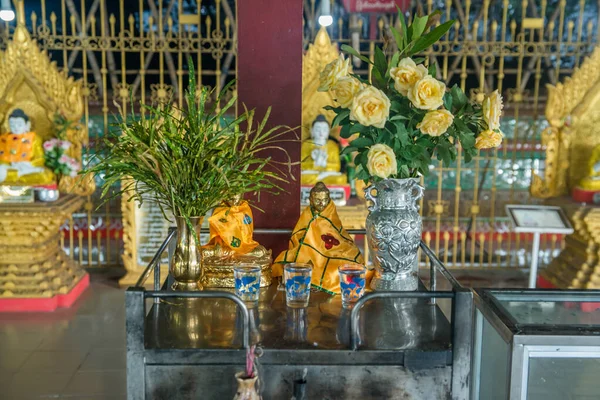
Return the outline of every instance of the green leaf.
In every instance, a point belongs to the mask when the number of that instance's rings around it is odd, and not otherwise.
[[[363,148],[371,146],[374,144],[373,139],[369,138],[370,137],[361,136],[350,143],[351,146],[358,148]]]
[[[400,171],[401,178],[406,178],[410,177],[410,171],[407,165],[401,165],[399,169]]]
[[[436,148],[437,154],[437,159],[443,162],[444,165],[447,166],[449,165],[451,161],[451,157],[449,147],[447,142],[445,141],[440,141],[440,142]]]
[[[368,171],[363,168],[362,165],[357,165],[356,174],[356,179],[366,181],[370,178]]]
[[[397,45],[398,50],[402,51],[404,48],[405,47],[404,38],[398,31],[395,27],[391,26],[390,29]]]
[[[392,147],[394,151],[395,154],[400,154],[402,150],[402,145],[400,140],[398,137],[394,137],[393,141],[393,145]]]
[[[352,125],[349,131],[350,135],[352,135],[358,133],[363,133],[367,131],[368,131],[369,128],[365,126],[358,123],[356,123]]]
[[[452,110],[452,98],[453,100],[451,93],[447,92],[448,93],[445,93],[443,100],[445,109],[451,112]]]
[[[464,132],[468,132],[469,130],[465,123],[459,118],[454,118],[453,123],[455,126],[457,130],[459,135]]]
[[[357,148],[353,146],[347,146],[343,148],[341,152],[341,155],[344,155],[352,153],[358,150],[357,149]]]
[[[390,108],[394,113],[398,115],[409,116],[411,113],[411,108],[409,104],[409,101],[406,99],[405,101],[393,100],[392,99]]]
[[[428,70],[428,74],[434,77],[438,76],[437,75],[437,70],[436,66],[434,62],[432,62],[429,66]]]
[[[368,157],[368,152],[367,150],[363,150],[359,152],[355,158],[355,165],[357,166],[362,165],[364,170],[366,170],[366,164]]]
[[[475,144],[476,140],[475,135],[473,132],[469,131],[459,131],[458,134],[459,140],[463,148],[468,151],[469,150],[474,149]]]
[[[369,64],[372,64],[371,60],[368,58],[362,55],[356,50],[350,46],[343,44],[341,47],[342,51],[357,57],[359,58],[363,61]]]
[[[350,110],[348,109],[342,109],[342,110],[338,112],[338,113],[335,117],[332,123],[332,127],[336,127],[342,125],[341,123],[345,118],[349,118]]]
[[[414,44],[410,50],[409,55],[416,54],[425,50],[435,43],[453,26],[455,22],[454,20],[450,20],[440,25],[427,34],[418,39]]]
[[[425,30],[429,16],[420,17],[416,16],[415,17],[412,23],[410,28],[408,29],[412,29],[412,31],[411,40],[415,40],[419,39]]]
[[[417,64],[422,64],[425,60],[425,58],[423,57],[417,57],[419,58],[414,58],[413,61]]]
[[[352,135],[350,132],[351,125],[349,124],[345,125],[343,125],[340,131],[340,137],[346,139],[347,139]]]
[[[399,7],[400,6],[396,5],[398,12],[398,18],[400,21],[402,32],[402,34],[405,46],[411,41],[411,37],[408,34],[408,30],[403,12],[402,11]]]
[[[459,110],[463,108],[468,102],[468,98],[467,97],[461,89],[456,85],[454,85],[451,90],[452,99],[453,103],[453,107],[455,107],[455,110]]]
[[[400,57],[400,53],[399,52],[395,52],[392,57],[390,63],[390,71],[392,67],[393,68],[397,67],[399,62]],[[388,77],[389,75],[389,70],[388,72]]]
[[[394,125],[396,128],[395,136],[399,139],[403,147],[404,146],[408,146],[411,142],[409,135],[409,133],[405,126],[403,122],[399,121],[394,121]]]
[[[373,85],[379,89],[381,90],[385,90],[386,88],[386,82],[383,75],[381,73],[377,68],[373,68],[372,71],[372,75]]]
[[[382,50],[378,47],[375,47],[374,56],[374,61],[375,61],[374,65],[381,75],[382,78],[386,76],[387,72],[387,68],[388,66],[386,57]]]

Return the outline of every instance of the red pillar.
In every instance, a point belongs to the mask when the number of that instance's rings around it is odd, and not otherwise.
[[[299,0],[238,0],[237,5],[238,33],[238,90],[239,102],[256,109],[257,119],[261,119],[270,105],[272,109],[269,126],[284,125],[298,127],[301,123],[302,57],[302,34],[303,2]],[[291,169],[296,181],[291,180],[285,187],[285,191],[278,196],[261,194],[258,206],[266,212],[254,211],[255,228],[283,228],[292,229],[297,221],[300,210],[300,166],[296,165]],[[274,257],[287,246],[289,235],[256,235],[256,239],[268,248],[273,249]],[[285,142],[280,145],[285,148],[293,161],[300,161],[300,150],[301,146],[299,142]],[[284,161],[284,157],[278,157],[279,161]]]

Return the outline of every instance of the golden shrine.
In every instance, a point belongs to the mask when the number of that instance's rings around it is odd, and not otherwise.
[[[316,119],[318,115],[323,114],[331,126],[335,114],[331,111],[325,110],[322,108],[335,103],[330,92],[320,92],[317,90],[320,83],[319,79],[320,73],[326,65],[339,57],[340,52],[336,45],[332,44],[326,29],[321,27],[315,38],[314,43],[310,44],[306,52],[303,57],[302,74],[302,140],[310,139],[310,125]]]
[[[563,82],[554,86],[548,85],[549,96],[545,114],[550,126],[542,133],[542,140],[546,147],[546,160],[545,177],[534,174],[530,191],[533,196],[546,199],[556,198],[551,202],[568,203],[568,208],[577,207],[576,203],[565,197],[578,190],[595,190],[595,172],[593,166],[598,160],[598,150],[600,143],[599,117],[596,111],[600,100],[598,88],[600,84],[600,48],[596,48],[592,55]],[[553,285],[562,288],[584,289],[600,288],[600,209],[590,206],[582,206],[575,209],[570,218],[575,232],[565,238],[565,247],[561,252],[541,274],[541,278]]]
[[[0,254],[4,254],[0,260],[0,310],[23,310],[19,299],[31,299],[25,310],[51,310],[57,307],[70,305],[87,285],[88,277],[84,270],[74,262],[73,255],[67,256],[60,246],[61,227],[84,202],[83,196],[94,192],[95,184],[91,177],[84,179],[78,177],[62,176],[57,184],[63,196],[54,203],[37,202],[25,205],[0,203]],[[18,24],[11,41],[4,52],[0,52],[0,125],[2,132],[6,132],[8,116],[16,109],[22,109],[31,120],[32,128],[44,141],[56,135],[55,121],[58,116],[67,123],[63,137],[72,143],[66,153],[81,164],[81,147],[87,143],[87,129],[79,124],[83,111],[82,82],[69,77],[52,62],[45,51],[40,50],[26,29],[22,2],[18,2]]]
[[[340,144],[329,137],[333,136],[337,138],[338,134],[331,126],[335,113],[323,108],[335,103],[331,93],[318,91],[320,83],[320,73],[326,65],[338,58],[340,53],[336,46],[332,44],[325,28],[323,26],[316,35],[314,44],[311,44],[303,58],[302,81],[302,146],[301,151],[302,185],[313,185],[320,181],[333,185],[348,185],[348,179],[346,174],[341,173]]]
[[[559,83],[555,86],[548,85],[548,101],[546,106],[545,115],[550,125],[542,134],[542,141],[546,148],[546,164],[544,177],[534,174],[530,190],[533,197],[549,198],[567,195],[589,174],[589,162],[596,147],[600,145],[600,132],[599,127],[600,115],[596,112],[600,101],[600,92],[597,88],[600,84],[600,48],[596,48],[592,55],[578,68],[576,68],[572,76],[565,79],[564,83]]]

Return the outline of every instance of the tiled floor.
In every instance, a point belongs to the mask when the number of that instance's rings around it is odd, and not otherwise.
[[[93,276],[91,286],[71,309],[62,309],[52,313],[20,313],[0,314],[0,400],[46,399],[53,398],[97,400],[103,399],[118,400],[126,398],[126,352],[124,320],[124,293],[113,281]],[[527,277],[519,271],[456,271],[455,275],[464,285],[483,287],[523,287]],[[439,278],[440,288],[445,286],[443,278]]]
[[[92,279],[91,287],[87,290],[71,309],[62,309],[52,313],[22,313],[0,314],[0,399],[14,400],[48,398],[87,399],[91,400],[102,399],[120,400],[126,398],[126,361],[124,321],[124,292],[111,282],[100,279]]]

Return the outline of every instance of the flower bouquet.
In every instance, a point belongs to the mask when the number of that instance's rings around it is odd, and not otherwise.
[[[45,142],[43,145],[45,156],[45,166],[49,169],[56,175],[59,177],[64,176],[76,177],[81,168],[79,162],[66,154],[67,150],[71,147],[71,142],[54,138]]]
[[[438,80],[435,64],[424,66],[425,59],[417,56],[439,40],[455,23],[451,20],[436,26],[440,13],[414,18],[411,24],[406,24],[403,14],[399,12],[401,31],[390,28],[397,47],[389,59],[381,48],[376,47],[373,62],[350,47],[343,44],[342,50],[371,64],[371,80],[367,81],[349,72],[349,60],[342,56],[325,67],[320,76],[320,91],[330,91],[337,104],[326,108],[336,113],[332,126],[341,126],[340,137],[353,139],[342,153],[355,153],[356,178],[372,184],[366,190],[366,198],[373,202],[367,222],[367,234],[377,272],[371,287],[395,290],[405,289],[416,290],[416,257],[421,235],[421,222],[415,202],[423,195],[423,189],[418,184],[417,178],[428,173],[434,157],[447,166],[456,160],[460,144],[466,163],[480,150],[500,146],[503,136],[500,130],[502,99],[497,90],[485,97],[482,104],[471,102],[457,85],[447,90],[445,83]],[[394,213],[380,213],[380,208]],[[378,191],[376,196],[371,193],[374,188]]]

